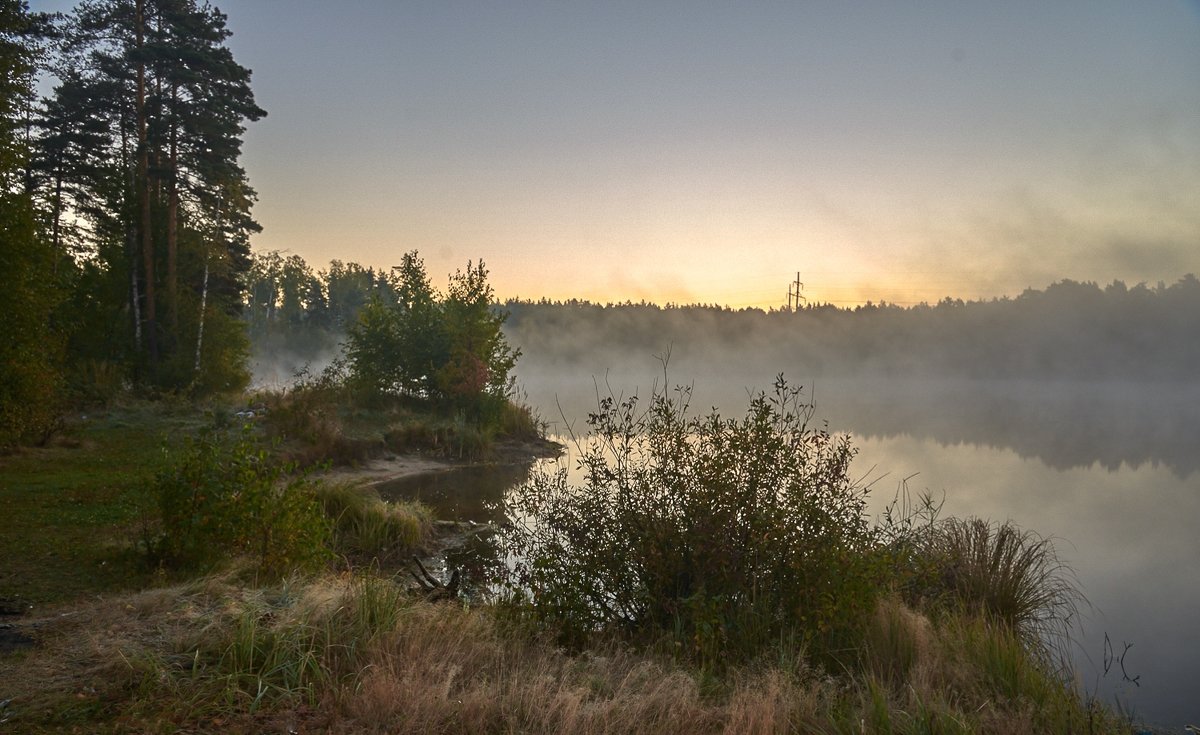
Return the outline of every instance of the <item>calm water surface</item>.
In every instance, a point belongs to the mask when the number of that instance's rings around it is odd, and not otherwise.
[[[893,498],[902,477],[911,491],[927,491],[944,501],[943,515],[972,516],[1015,523],[1054,538],[1061,557],[1074,569],[1091,606],[1076,633],[1076,664],[1082,686],[1110,702],[1115,699],[1146,721],[1177,727],[1200,720],[1200,386],[1081,384],[816,381],[817,414],[832,430],[850,432],[859,451],[853,471],[872,483],[872,511],[877,513]],[[527,477],[528,467],[470,469],[430,476],[393,486],[391,493],[422,498],[444,516],[489,523],[504,519],[504,493]],[[586,430],[586,413],[595,406],[595,387],[591,379],[576,382],[543,382],[528,396],[559,432]],[[746,405],[746,382],[697,379],[693,407],[717,406],[726,416],[739,414]],[[1119,654],[1129,642],[1124,671],[1138,683],[1123,681],[1119,664],[1104,673],[1106,634]],[[627,396],[639,391],[636,383],[609,375],[608,387]],[[722,389],[703,392],[705,381]]]

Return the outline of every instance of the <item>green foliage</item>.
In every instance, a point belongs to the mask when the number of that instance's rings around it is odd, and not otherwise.
[[[115,361],[88,359],[79,361],[74,365],[69,377],[69,389],[71,401],[77,406],[106,406],[128,391],[130,387],[124,367]]]
[[[160,563],[189,568],[206,568],[239,553],[253,558],[263,571],[275,572],[316,564],[326,555],[329,528],[311,485],[302,477],[288,476],[294,468],[275,461],[246,428],[235,434],[209,432],[188,440],[175,464],[157,475],[151,487],[158,504],[160,530],[146,529],[145,548],[152,559]]]
[[[767,647],[788,640],[834,642],[857,631],[864,616],[874,611],[880,573],[872,530],[864,514],[865,491],[850,480],[846,472],[854,452],[847,438],[809,427],[813,409],[780,376],[773,394],[754,396],[744,419],[727,420],[714,413],[702,419],[687,416],[688,390],[678,389],[675,399],[657,390],[644,411],[635,399],[604,399],[589,420],[593,434],[580,449],[584,486],[569,487],[565,470],[537,474],[515,494],[514,516],[525,520],[506,535],[507,552],[518,561],[508,587],[528,599],[535,616],[557,628],[568,641],[582,641],[598,629],[614,626],[645,635],[671,634],[679,648],[707,664],[752,657]]]
[[[447,324],[444,318],[438,295],[430,282],[422,261],[413,250],[404,255],[400,265],[394,272],[396,296],[389,306],[396,334],[395,352],[389,357],[382,357],[384,365],[391,361],[396,371],[395,384],[402,393],[432,395],[435,389],[434,380],[438,367],[446,362],[451,350]]]
[[[25,34],[32,29],[32,23],[26,3],[21,0],[0,0],[0,192],[7,193],[12,187],[13,179],[26,152],[19,141],[17,133],[22,105],[31,93],[31,74],[33,66],[33,50]]]
[[[378,298],[373,298],[360,311],[346,347],[346,354],[353,367],[353,381],[367,392],[379,392],[392,390],[403,381],[399,356],[403,354],[402,341],[392,310]]]
[[[0,386],[0,448],[44,438],[53,426],[61,408],[60,392],[61,386],[60,364],[62,339],[52,330],[50,320],[58,298],[58,291],[52,276],[52,253],[36,235],[27,198],[0,193],[0,273],[4,274],[5,283],[0,292]]]
[[[492,308],[493,292],[487,281],[487,270],[482,261],[452,275],[446,297],[441,297],[431,286],[423,263],[415,251],[406,254],[394,273],[393,294],[378,294],[359,313],[358,320],[349,330],[346,350],[352,383],[370,393],[434,398],[468,414],[477,423],[482,422],[489,408],[488,397],[504,397],[510,385],[509,375],[520,353],[510,348],[501,330],[507,315]]]
[[[55,425],[59,410],[61,338],[51,327],[51,316],[60,298],[54,272],[54,252],[37,231],[32,200],[22,190],[20,175],[27,166],[28,152],[16,126],[32,90],[33,46],[27,35],[34,26],[24,2],[1,0],[0,5],[0,271],[5,281],[0,293],[0,447],[44,439]]]
[[[184,375],[191,378],[190,390],[193,395],[200,396],[236,392],[244,389],[249,384],[250,376],[247,366],[249,344],[243,323],[234,315],[222,309],[210,308],[206,310],[203,343],[200,355],[200,371],[194,371],[194,354],[186,355]],[[179,384],[184,384],[182,375]]]
[[[56,327],[68,336],[69,364],[116,363],[132,383],[158,391],[201,394],[240,389],[247,382],[244,326],[237,316],[249,261],[249,235],[261,229],[249,214],[256,196],[239,162],[245,123],[263,117],[249,86],[250,72],[235,61],[227,46],[226,17],[211,5],[190,0],[146,0],[144,13],[119,0],[81,2],[69,15],[36,19],[47,63],[39,69],[52,93],[22,113],[30,153],[22,187],[32,198],[43,238],[59,260],[54,272],[69,289],[68,307],[59,312]],[[106,387],[88,384],[86,367],[74,371],[83,379],[75,391],[87,401]],[[8,105],[0,104],[5,128],[14,120]],[[0,9],[5,14],[20,3],[5,3]]]
[[[451,277],[447,295],[442,305],[443,318],[448,335],[449,359],[439,369],[438,386],[443,395],[456,399],[465,399],[471,406],[476,397],[486,392],[491,395],[503,395],[509,384],[509,374],[520,354],[509,347],[501,329],[508,315],[493,309],[494,294],[487,280],[487,270],[482,260],[473,266],[469,261],[465,272],[459,270]]]

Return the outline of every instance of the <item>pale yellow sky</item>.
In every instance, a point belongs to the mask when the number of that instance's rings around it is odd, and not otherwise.
[[[335,258],[388,268],[407,250],[419,249],[436,283],[469,259],[485,259],[499,297],[696,302],[779,307],[797,270],[810,300],[850,304],[870,299],[907,303],[1016,294],[1060,279],[1168,282],[1200,269],[1200,14],[1187,2],[854,3],[722,4],[718,3],[472,4],[245,0],[227,8],[235,57],[254,70],[253,87],[268,116],[247,132],[244,163],[261,198],[255,212],[265,229],[253,246],[298,253],[316,268]]]

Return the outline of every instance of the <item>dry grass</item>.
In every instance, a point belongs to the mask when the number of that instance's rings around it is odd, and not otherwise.
[[[0,690],[13,697],[14,731],[167,732],[500,733],[606,733],[1121,732],[1120,723],[1098,709],[1090,709],[1039,664],[1008,629],[982,618],[954,617],[934,623],[889,597],[873,619],[861,667],[834,677],[794,662],[735,670],[714,682],[670,659],[610,644],[573,656],[498,620],[491,610],[424,602],[383,578],[343,575],[247,590],[230,576],[103,601],[67,616],[48,616],[37,631],[43,645],[0,668]]]
[[[624,733],[642,732],[709,732],[719,729],[720,711],[702,701],[694,679],[681,670],[618,650],[574,658],[536,642],[505,636],[485,613],[422,605],[410,609],[392,634],[382,641],[362,686],[343,700],[346,717],[338,726],[339,731],[436,733],[533,732]]]
[[[325,513],[332,521],[334,529],[334,543],[338,552],[359,561],[385,561],[406,558],[429,538],[433,524],[432,512],[419,502],[383,501],[375,489],[356,482],[331,482],[317,485],[317,497]]]
[[[941,583],[950,594],[972,611],[991,616],[1021,637],[1027,648],[1045,657],[1047,662],[1066,663],[1065,644],[1078,613],[1078,605],[1085,601],[1078,588],[1072,570],[1059,559],[1052,541],[1010,523],[998,524],[971,517],[967,519],[948,519],[937,525],[929,552],[942,576]]]

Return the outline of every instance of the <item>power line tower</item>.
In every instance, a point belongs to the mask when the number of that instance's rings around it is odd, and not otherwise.
[[[789,283],[788,290],[788,312],[799,310],[800,306],[800,302],[806,300],[802,293],[805,284],[800,281],[800,273],[796,272],[796,281]]]

